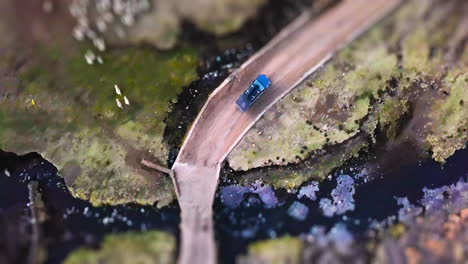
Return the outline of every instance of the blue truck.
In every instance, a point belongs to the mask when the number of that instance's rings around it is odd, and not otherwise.
[[[248,110],[263,93],[264,91],[270,87],[271,83],[271,82],[267,76],[263,74],[260,74],[256,79],[249,87],[248,89],[243,92],[236,102],[236,103],[240,110],[244,112]]]

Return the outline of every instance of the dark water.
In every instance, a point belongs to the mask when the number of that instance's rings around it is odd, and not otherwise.
[[[337,223],[342,223],[358,237],[365,232],[375,220],[382,220],[397,213],[399,209],[395,197],[406,197],[414,204],[423,196],[422,188],[434,188],[454,183],[468,176],[468,150],[462,150],[455,153],[444,166],[431,160],[399,168],[368,181],[362,175],[362,168],[366,165],[366,161],[357,161],[334,173],[333,177],[320,183],[316,201],[312,201],[306,197],[297,198],[297,193],[290,193],[281,189],[274,192],[277,202],[273,208],[266,208],[259,198],[258,193],[246,193],[240,206],[234,209],[225,207],[218,196],[215,205],[215,221],[222,263],[233,263],[237,255],[245,252],[249,243],[263,239],[280,236],[285,234],[298,235],[309,232],[311,227],[319,225],[330,228]],[[8,263],[24,263],[24,257],[28,247],[29,226],[27,206],[28,200],[27,182],[37,181],[48,216],[47,220],[41,224],[41,242],[48,250],[48,257],[46,263],[61,263],[72,250],[80,246],[98,246],[104,235],[132,230],[142,231],[151,229],[168,231],[178,237],[179,209],[174,205],[161,209],[150,206],[124,205],[94,208],[90,203],[72,197],[66,188],[55,167],[35,154],[17,156],[11,153],[0,152],[0,232],[3,242],[0,243],[0,252],[8,252],[11,259]],[[356,192],[354,196],[355,209],[339,216],[325,217],[319,207],[319,199],[330,196],[331,191],[336,187],[336,176],[347,174],[355,179],[354,187]],[[304,221],[297,220],[288,215],[288,209],[295,200],[307,206],[309,210]],[[6,230],[13,227],[27,228],[20,234]],[[232,179],[227,177],[220,188],[230,185],[227,181]],[[9,171],[10,177],[5,175],[5,169]]]
[[[264,239],[272,238],[287,234],[295,236],[309,232],[313,226],[323,226],[329,229],[339,223],[343,223],[356,239],[361,238],[373,223],[383,220],[390,216],[396,215],[401,207],[397,205],[396,197],[407,197],[411,203],[417,203],[423,196],[423,188],[434,188],[452,184],[468,177],[468,150],[457,151],[442,167],[439,163],[431,160],[401,167],[378,174],[372,180],[361,173],[366,164],[365,160],[357,161],[334,173],[332,178],[319,183],[320,190],[316,193],[317,200],[313,201],[305,197],[298,198],[296,193],[289,193],[285,190],[275,190],[278,203],[275,208],[267,208],[257,193],[246,193],[240,206],[234,209],[226,207],[221,200],[219,191],[215,203],[215,218],[217,237],[219,241],[221,263],[234,263],[237,255],[245,253],[249,243]],[[355,181],[354,186],[355,190],[354,199],[355,209],[338,216],[326,217],[318,205],[321,198],[329,198],[331,191],[337,186],[336,179],[339,175],[350,175]],[[296,201],[306,205],[309,210],[304,221],[298,220],[288,215],[288,209]],[[235,179],[235,175],[226,168],[226,175],[220,189],[231,184]]]
[[[57,175],[57,169],[50,163],[44,160],[38,154],[30,154],[23,156],[18,156],[11,153],[0,152],[0,220],[8,222],[13,212],[20,212],[23,216],[18,220],[26,222],[25,226],[29,228],[27,224],[29,220],[27,211],[28,195],[28,189],[27,184],[32,181],[37,181],[42,200],[45,205],[48,217],[46,221],[41,224],[41,242],[48,250],[48,257],[46,263],[61,263],[70,251],[80,246],[88,246],[97,247],[105,234],[116,233],[132,230],[138,231],[151,230],[158,230],[167,231],[178,237],[179,211],[177,206],[173,205],[160,209],[150,206],[126,205],[116,206],[94,207],[88,202],[73,197],[65,187],[63,179]],[[5,249],[9,248],[6,241],[13,241],[15,235],[2,230],[2,240],[6,242]],[[24,260],[18,252],[10,252],[15,258],[9,259],[8,263],[23,263]],[[27,248],[27,240],[22,242],[8,250],[12,251],[19,250],[23,252],[25,247]],[[5,169],[9,172],[10,176],[6,176]],[[11,218],[11,221],[18,221],[17,218]],[[30,232],[26,231],[24,235],[28,236]]]

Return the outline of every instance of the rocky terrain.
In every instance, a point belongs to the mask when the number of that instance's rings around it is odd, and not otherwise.
[[[402,144],[411,144],[416,151],[414,155],[423,157],[428,155],[441,163],[456,151],[466,146],[468,131],[468,106],[464,102],[468,99],[467,84],[467,62],[468,54],[462,36],[466,36],[467,16],[462,2],[412,1],[375,27],[351,45],[340,52],[325,66],[307,79],[264,115],[248,133],[228,157],[229,165],[236,170],[248,171],[241,178],[247,182],[253,182],[259,179],[278,187],[294,188],[309,179],[322,179],[332,171],[379,141],[387,141],[388,148],[394,148]],[[251,170],[260,167],[265,169]]]
[[[68,0],[0,1],[0,239],[0,263],[175,263],[179,249],[179,214],[174,187],[169,175],[146,164],[167,168],[172,165],[188,129],[210,93],[237,67],[302,12],[314,12],[314,19],[338,1],[276,0]],[[410,0],[342,50],[266,112],[229,155],[221,176],[214,209],[220,263],[364,263],[465,263],[468,258],[468,201],[466,153],[468,138],[468,5],[462,0]]]

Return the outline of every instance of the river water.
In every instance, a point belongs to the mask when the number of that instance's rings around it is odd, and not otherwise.
[[[468,150],[462,150],[455,153],[443,166],[431,160],[404,166],[382,174],[372,180],[366,176],[366,161],[356,161],[335,172],[332,177],[318,184],[318,191],[289,192],[281,189],[277,190],[259,184],[248,187],[242,187],[236,184],[233,174],[227,168],[217,196],[214,210],[217,235],[219,241],[220,257],[223,263],[234,263],[235,257],[239,254],[245,253],[249,243],[259,240],[289,234],[295,236],[310,232],[313,227],[321,226],[330,229],[338,223],[344,224],[349,231],[357,237],[365,232],[373,223],[397,214],[401,207],[397,202],[397,197],[406,197],[413,204],[423,197],[423,188],[434,188],[452,184],[468,177]],[[28,183],[37,180],[48,217],[41,225],[41,241],[46,245],[48,253],[47,263],[61,263],[70,251],[80,246],[97,247],[105,234],[122,232],[130,230],[143,231],[152,229],[166,231],[178,236],[179,210],[176,204],[160,209],[150,206],[126,205],[117,206],[93,207],[90,203],[73,197],[66,188],[55,167],[35,154],[20,156],[9,153],[2,152],[0,156],[0,222],[5,223],[12,221],[21,221],[17,225],[28,226]],[[320,205],[323,199],[333,201],[332,193],[338,194],[337,179],[344,176],[353,183],[342,181],[342,187],[347,184],[345,192],[353,190],[352,201],[342,201],[353,205],[343,212],[329,217]],[[7,230],[7,224],[0,228],[4,247],[10,250],[9,254],[21,263],[21,255],[28,249],[28,240],[23,241]],[[226,195],[226,191],[241,193],[241,196]]]

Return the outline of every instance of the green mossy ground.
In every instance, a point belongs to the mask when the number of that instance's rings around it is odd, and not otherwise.
[[[151,264],[155,263],[162,264],[170,264],[175,263],[175,257],[176,241],[173,236],[163,232],[155,231],[148,231],[143,233],[131,232],[120,234],[115,234],[106,236],[99,249],[82,248],[74,251],[68,256],[64,263],[67,264]]]
[[[136,202],[144,204],[152,204],[157,201],[161,206],[169,203],[174,197],[171,179],[160,173],[142,169],[140,162],[142,157],[165,166],[168,155],[168,147],[163,138],[165,126],[164,120],[170,110],[171,102],[177,101],[177,96],[185,86],[197,78],[198,55],[196,51],[187,47],[168,52],[159,52],[152,49],[140,48],[115,49],[102,54],[103,64],[96,62],[92,65],[87,64],[83,56],[86,48],[77,48],[76,52],[64,51],[61,47],[54,48],[49,47],[36,50],[36,55],[18,74],[19,86],[1,87],[0,108],[0,146],[3,150],[15,152],[19,154],[36,151],[57,166],[73,194],[83,199],[90,200],[94,205]],[[114,88],[117,83],[123,95],[117,95]],[[123,110],[117,106],[116,98],[123,104]],[[124,104],[124,95],[128,98],[130,105]]]
[[[468,52],[460,39],[466,32],[461,21],[465,19],[456,4],[433,0],[410,1],[402,6],[399,10],[341,51],[326,65],[307,79],[265,114],[247,134],[228,157],[229,165],[236,170],[247,170],[259,167],[267,167],[262,170],[249,171],[240,178],[245,184],[255,180],[262,180],[277,187],[293,188],[310,179],[322,179],[333,170],[375,143],[375,137],[377,133],[386,135],[386,140],[398,142],[408,139],[415,142],[418,148],[432,154],[433,158],[442,162],[457,150],[465,147],[468,140],[468,79],[466,75],[468,64],[466,59]]]

